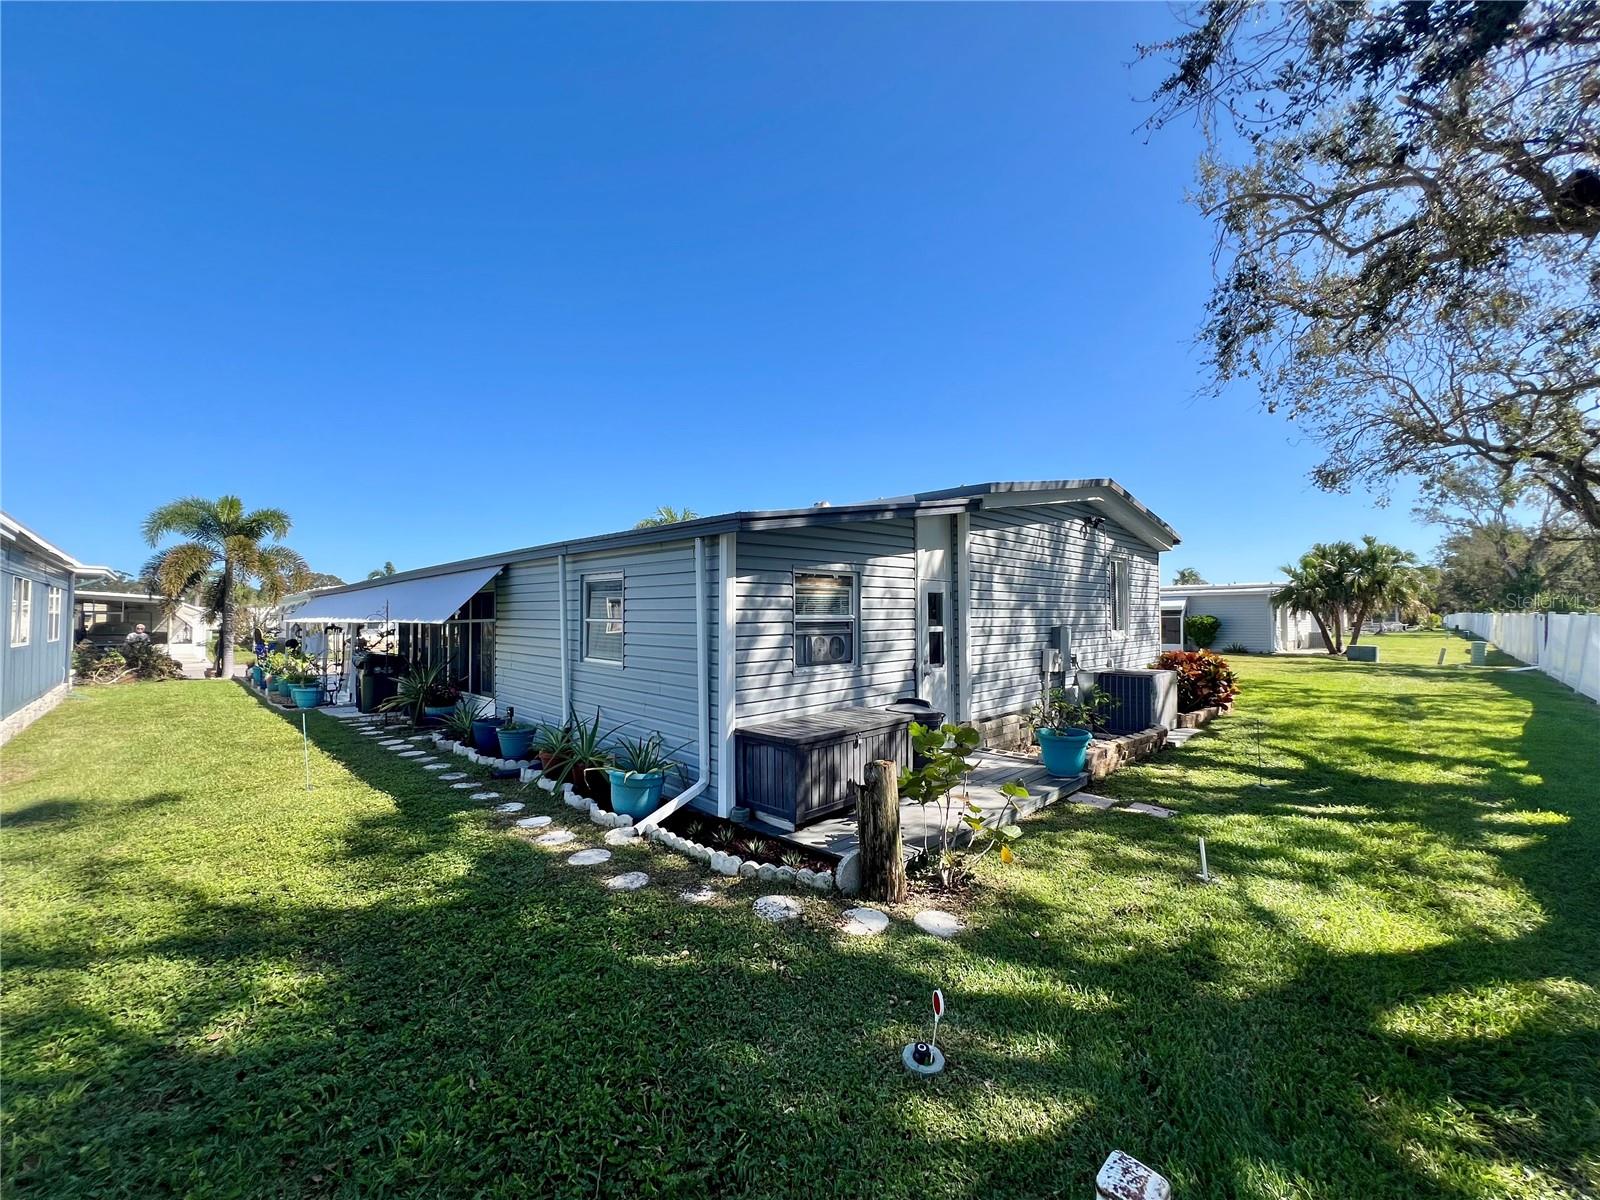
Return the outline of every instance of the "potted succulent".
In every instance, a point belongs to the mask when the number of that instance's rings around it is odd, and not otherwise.
[[[463,696],[445,718],[443,722],[445,733],[456,741],[469,746],[473,744],[473,732],[475,720],[482,710],[480,702],[471,697]]]
[[[571,750],[571,728],[566,725],[545,724],[540,726],[532,742],[532,749],[539,759],[541,772],[555,779],[564,769]]]
[[[1044,767],[1052,776],[1068,778],[1082,774],[1085,770],[1087,746],[1096,728],[1103,726],[1106,713],[1118,703],[1113,696],[1094,689],[1081,699],[1075,699],[1067,689],[1057,688],[1051,690],[1045,702],[1034,706],[1031,716]]]
[[[606,769],[610,787],[610,804],[614,812],[630,816],[637,820],[647,816],[659,806],[667,771],[674,771],[682,778],[682,767],[670,756],[681,751],[687,743],[670,752],[666,751],[660,733],[652,733],[648,738],[638,739],[618,737],[615,742],[616,765]]]
[[[610,781],[607,771],[614,761],[612,754],[604,745],[623,726],[619,725],[604,733],[600,732],[601,712],[597,709],[593,721],[586,724],[578,720],[574,709],[569,720],[570,735],[569,752],[565,767],[557,778],[558,783],[571,782],[576,792],[603,805],[610,801]]]
[[[501,757],[514,760],[524,760],[530,757],[534,740],[540,729],[532,724],[517,722],[513,716],[508,715],[508,719],[495,730],[498,747]]]
[[[449,682],[444,673],[444,665],[433,667],[416,667],[398,679],[396,693],[382,701],[378,707],[382,711],[400,711],[407,714],[415,726],[422,726],[430,717],[442,721],[455,706],[460,694]]]

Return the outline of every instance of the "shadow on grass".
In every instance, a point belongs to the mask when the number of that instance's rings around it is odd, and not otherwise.
[[[18,1195],[226,1193],[302,1196],[378,1194],[1025,1196],[1080,1193],[1109,1148],[1126,1147],[1172,1174],[1183,1195],[1478,1195],[1482,1178],[1439,1173],[1429,1153],[1442,1147],[1487,1169],[1547,1171],[1572,1188],[1591,1187],[1595,1036],[1557,992],[1491,1036],[1436,1038],[1395,1025],[1394,1012],[1485,989],[1548,988],[1552,977],[1595,978],[1594,908],[1575,906],[1572,862],[1593,860],[1594,816],[1560,751],[1577,722],[1516,675],[1499,684],[1560,730],[1530,747],[1484,746],[1470,783],[1389,785],[1274,741],[1271,790],[1254,790],[1243,727],[1219,728],[1206,758],[1220,778],[1190,786],[1177,821],[1056,810],[1029,827],[1038,873],[1072,870],[1088,847],[1100,886],[1122,888],[1110,919],[1084,922],[1062,901],[1003,886],[979,911],[973,932],[952,946],[897,929],[873,943],[840,943],[814,907],[805,928],[762,927],[740,906],[684,907],[664,888],[620,896],[522,841],[486,834],[479,804],[329,720],[311,729],[316,749],[394,804],[349,822],[327,852],[351,893],[323,902],[289,893],[230,898],[142,863],[127,864],[114,886],[142,889],[173,915],[157,929],[22,951],[42,979],[17,999],[7,1021],[12,1117],[12,1187]],[[1312,885],[1389,891],[1393,903],[1452,906],[1481,870],[1528,893],[1539,911],[1526,928],[1485,933],[1464,920],[1448,940],[1401,954],[1328,949],[1273,903],[1274,881],[1307,882],[1306,854],[1338,858]],[[920,1033],[927,988],[949,988],[951,1073],[927,1086],[911,1084],[896,1065],[899,1045]],[[1454,846],[1489,847],[1510,817],[1546,810],[1568,818],[1477,866],[1402,846],[1401,825]],[[1232,878],[1174,925],[1166,887],[1188,875],[1195,829],[1206,829]],[[80,982],[109,968],[172,972],[157,1012],[136,1019]],[[1229,838],[1227,821],[1241,814],[1293,826],[1277,845]],[[1133,772],[1104,785],[1125,799],[1143,795]],[[1237,945],[1241,935],[1269,939],[1270,955]],[[1395,858],[1374,858],[1392,825]],[[1393,895],[1397,871],[1417,894]]]

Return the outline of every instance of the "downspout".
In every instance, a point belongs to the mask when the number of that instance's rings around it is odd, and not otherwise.
[[[559,720],[564,722],[572,711],[570,688],[570,667],[568,621],[567,561],[565,553],[560,553],[557,560],[558,617],[558,633],[560,648],[560,671],[561,710]]]
[[[707,595],[707,576],[704,536],[695,538],[695,610],[697,685],[697,733],[698,737],[697,778],[693,784],[637,823],[635,827],[641,831],[658,826],[667,818],[693,801],[706,791],[709,781],[710,741],[709,648],[706,613]]]

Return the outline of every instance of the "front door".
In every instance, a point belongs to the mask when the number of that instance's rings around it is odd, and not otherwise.
[[[943,580],[924,580],[920,586],[920,603],[919,696],[929,702],[932,707],[944,713],[946,721],[953,721],[949,658],[951,645],[950,584]]]

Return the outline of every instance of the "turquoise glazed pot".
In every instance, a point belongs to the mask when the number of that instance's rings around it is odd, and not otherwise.
[[[1088,729],[1076,728],[1057,730],[1041,728],[1036,731],[1041,750],[1043,764],[1048,773],[1055,777],[1070,778],[1081,774],[1085,771],[1087,746],[1093,735]]]
[[[258,689],[262,687],[264,683],[264,673],[262,668],[258,666],[254,666],[250,668],[250,675],[253,683]]]
[[[311,709],[317,707],[321,693],[321,688],[314,685],[310,686],[291,685],[289,690],[290,696],[298,709]]]
[[[501,756],[508,759],[521,760],[528,758],[536,731],[533,727],[523,729],[507,730],[501,727],[495,731]]]
[[[423,710],[426,719],[436,722],[443,722],[454,710],[455,705],[439,706],[425,706]]]
[[[610,781],[610,801],[612,810],[616,813],[629,816],[637,820],[647,816],[659,806],[664,782],[664,775],[660,773],[635,773],[613,768],[606,771]]]

